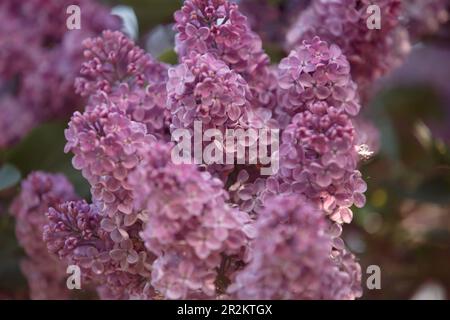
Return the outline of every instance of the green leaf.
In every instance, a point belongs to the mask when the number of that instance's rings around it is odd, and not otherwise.
[[[265,51],[269,56],[272,63],[277,63],[279,62],[286,56],[286,52],[278,45],[274,43],[265,43],[264,45],[264,49]]]
[[[441,174],[432,176],[425,179],[411,195],[415,199],[422,202],[429,202],[442,205],[446,205],[450,203],[450,176],[448,172],[446,176],[443,171]]]
[[[178,62],[178,57],[176,53],[173,49],[170,49],[161,54],[158,58],[161,62],[163,62],[174,65],[175,64]]]
[[[26,290],[26,281],[21,273],[19,264],[20,260],[24,255],[23,251],[19,246],[15,237],[14,230],[14,219],[5,212],[0,212],[0,287],[0,291],[9,291],[14,290],[15,292]]]
[[[183,1],[179,0],[148,0],[144,1],[140,0],[123,0],[119,1],[114,1],[115,3],[119,3],[123,5],[127,5],[132,7],[135,11],[138,19],[139,25],[139,29],[143,35],[157,25],[164,24],[173,23],[173,15],[175,11],[180,9],[182,5]]]
[[[0,191],[3,190],[7,189],[15,185],[19,182],[21,178],[21,174],[19,170],[14,166],[10,164],[4,164],[0,169]]]
[[[85,179],[81,176],[80,172],[74,169],[71,163],[72,155],[63,153],[66,142],[64,134],[64,130],[68,124],[64,122],[53,122],[44,124],[32,130],[27,137],[11,150],[9,150],[6,157],[8,162],[14,164],[21,171],[24,176],[28,175],[30,172],[39,170],[49,172],[62,173],[74,184],[76,191],[80,196],[85,197],[89,196],[89,186]]]

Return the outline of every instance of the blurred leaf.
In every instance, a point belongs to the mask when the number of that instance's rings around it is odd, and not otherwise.
[[[415,199],[424,202],[430,202],[443,205],[444,204],[450,204],[450,171],[446,169],[446,172],[441,172],[425,179],[411,195]]]
[[[158,58],[161,62],[163,62],[174,65],[175,63],[176,65],[178,61],[178,57],[176,53],[173,49],[169,49],[160,55]]]
[[[21,174],[19,170],[14,166],[10,164],[4,164],[0,169],[0,191],[7,189],[15,185],[19,182],[21,178]]]
[[[64,147],[66,142],[64,132],[67,123],[59,122],[44,124],[34,129],[23,141],[7,153],[7,161],[13,164],[26,176],[33,171],[40,170],[50,172],[57,172],[65,174],[68,179],[73,183],[78,194],[83,197],[89,196],[89,187],[85,179],[81,176],[80,172],[74,169],[71,163],[72,155],[64,153]]]
[[[268,55],[270,57],[271,63],[277,63],[281,61],[286,55],[285,51],[278,45],[274,43],[265,43],[264,45],[264,49],[265,51]]]
[[[14,233],[14,226],[13,219],[9,216],[3,213],[0,213],[0,286],[0,290],[12,290],[17,291],[18,288],[25,288],[26,282],[20,270],[19,261],[23,254],[23,252],[17,243]]]
[[[128,5],[134,8],[135,11],[138,18],[140,34],[144,34],[157,25],[162,24],[173,23],[173,13],[177,10],[181,8],[182,4],[182,0],[148,0],[144,1],[140,0],[123,0],[119,1],[113,1],[117,4]]]

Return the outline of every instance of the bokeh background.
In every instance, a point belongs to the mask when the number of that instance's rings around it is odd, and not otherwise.
[[[450,23],[445,23],[434,33],[425,35],[415,43],[405,63],[391,74],[375,83],[371,94],[364,106],[364,114],[374,124],[373,135],[380,150],[363,163],[361,169],[368,184],[367,205],[362,209],[357,209],[353,223],[345,228],[344,238],[347,244],[360,260],[363,271],[364,299],[450,299]],[[67,123],[67,119],[48,121],[35,128],[13,147],[0,149],[0,299],[28,298],[27,283],[20,271],[19,262],[24,253],[18,245],[14,233],[14,220],[7,212],[11,200],[17,192],[20,180],[33,170],[43,170],[53,172],[64,172],[74,184],[79,195],[85,197],[89,194],[88,186],[79,173],[72,168],[69,155],[63,153],[65,141],[63,131]],[[128,30],[146,50],[165,62],[175,63],[177,58],[173,50],[172,14],[180,7],[180,1],[156,0],[103,1],[128,18]],[[303,0],[241,0],[243,10],[249,14],[250,23],[263,38],[265,48],[274,63],[286,55],[280,43],[295,14],[308,2]],[[365,271],[368,265],[379,265],[382,277],[380,290],[368,290],[365,285]]]

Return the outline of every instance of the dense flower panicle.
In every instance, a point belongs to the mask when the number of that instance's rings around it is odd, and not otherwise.
[[[148,250],[158,256],[152,267],[152,284],[158,292],[171,299],[186,298],[194,294],[203,294],[212,298],[216,292],[216,277],[227,277],[234,271],[231,267],[217,275],[217,269],[224,258],[238,261],[244,259],[245,248],[251,235],[251,221],[246,213],[230,208],[226,202],[227,195],[220,180],[215,179],[206,172],[200,172],[194,165],[174,165],[170,159],[170,147],[157,143],[149,149],[146,162],[133,173],[131,180],[137,186],[144,186],[135,190],[138,207],[143,206],[149,212],[145,230],[141,234]]]
[[[332,238],[327,232],[327,222],[321,213],[308,204],[307,199],[303,199],[296,196],[278,196],[270,200],[266,207],[261,213],[256,224],[257,235],[252,245],[252,251],[253,259],[243,270],[238,273],[234,282],[228,290],[232,297],[240,299],[353,299],[360,296],[360,270],[357,262],[347,257],[340,259],[334,258],[332,246]]]
[[[97,274],[103,273],[105,269],[104,265],[111,260],[107,251],[108,247],[112,247],[112,242],[104,231],[100,227],[101,217],[96,206],[87,204],[84,200],[80,201],[70,201],[48,209],[47,216],[48,222],[44,225],[43,232],[43,238],[49,251],[57,255],[60,259],[65,260],[70,264],[75,264],[83,268],[83,275],[86,276],[86,272]]]
[[[14,217],[18,220],[16,233],[19,241],[29,256],[35,256],[38,258],[40,254],[48,252],[42,242],[42,229],[46,220],[45,214],[49,206],[55,206],[65,201],[76,199],[77,197],[71,184],[63,175],[57,174],[49,174],[41,172],[34,172],[27,177],[22,183],[21,188],[21,192],[11,206],[10,210]],[[48,256],[44,254],[44,259]]]
[[[101,213],[112,218],[119,213],[126,216],[131,215],[133,206],[130,187],[127,180],[128,175],[140,162],[140,150],[154,137],[147,134],[145,125],[131,120],[107,100],[102,104],[98,105],[82,114],[77,111],[72,118],[66,133],[67,142],[65,152],[71,151],[74,153],[73,164],[76,169],[82,170],[83,176],[88,180],[92,187],[92,193],[93,199],[101,204]]]
[[[291,119],[289,124],[282,133],[282,144],[280,148],[280,173],[281,181],[273,186],[280,192],[294,192],[304,194],[318,204],[337,223],[349,223],[352,218],[352,211],[348,208],[354,204],[359,207],[364,205],[365,199],[363,193],[366,187],[357,168],[358,157],[356,144],[357,140],[352,120],[358,113],[360,109],[356,86],[349,74],[349,64],[338,48],[315,37],[311,42],[306,41],[280,63],[279,92],[281,107],[287,110],[288,115],[297,112]]]
[[[49,207],[56,206],[64,201],[76,199],[77,197],[72,186],[63,175],[55,174],[48,174],[41,172],[34,172],[28,176],[28,178],[22,182],[22,188],[21,192],[14,201],[9,210],[16,219],[16,235],[20,244],[24,249],[28,257],[23,261],[21,266],[29,282],[31,298],[35,299],[52,298],[62,299],[68,296],[67,288],[65,288],[65,266],[56,259],[48,252],[45,244],[42,239],[43,230],[46,222],[46,213]]]
[[[167,66],[155,60],[120,32],[105,31],[100,38],[89,39],[84,42],[85,50],[84,55],[87,60],[83,65],[80,72],[82,76],[76,79],[76,89],[81,95],[95,97],[99,95],[105,96],[112,102],[116,104],[133,120],[146,124],[148,132],[167,139],[169,114],[165,107],[166,99]]]
[[[253,99],[253,106],[258,107],[273,107],[275,102],[273,98],[274,89],[273,76],[269,67],[269,58],[262,49],[262,41],[255,33],[250,30],[246,17],[239,12],[237,4],[224,0],[189,0],[184,2],[183,8],[175,13],[176,51],[181,58],[190,57],[192,53],[204,54],[209,52],[226,63],[231,69],[240,74],[249,84]]]
[[[248,99],[250,95],[248,85],[241,76],[232,70],[222,61],[217,59],[211,54],[198,55],[194,54],[177,66],[169,69],[169,78],[167,83],[168,107],[172,115],[171,129],[186,128],[193,129],[193,121],[202,121],[204,129],[211,128],[223,129],[236,127],[240,119],[244,117],[249,105]]]
[[[4,0],[0,5],[0,91],[11,94],[28,113],[33,115],[34,121],[29,124],[30,128],[46,120],[65,117],[82,105],[82,101],[73,89],[73,82],[80,69],[82,58],[81,42],[85,38],[96,35],[104,29],[117,29],[120,23],[118,18],[111,16],[104,7],[90,0],[63,1],[55,0],[33,0],[27,1],[19,6],[15,0]],[[82,29],[78,30],[68,30],[66,24],[67,15],[66,10],[69,5],[79,5],[82,11],[81,18]],[[10,110],[2,106],[8,102],[0,96],[0,118],[9,117]],[[0,144],[0,147],[7,147],[18,139],[10,139],[7,144]]]
[[[82,76],[76,80],[77,91],[84,96],[92,94],[99,90],[110,93],[121,84],[126,83],[130,88],[139,87],[143,87],[149,83],[165,81],[165,77],[164,73],[166,69],[164,65],[156,61],[142,49],[136,46],[131,39],[127,38],[123,33],[116,31],[104,31],[100,37],[88,39],[84,41],[84,56],[87,61],[83,63],[80,72]]]
[[[128,180],[129,174],[139,166],[145,151],[156,137],[166,141],[168,132],[167,120],[163,108],[166,98],[165,94],[166,66],[157,62],[134,44],[121,33],[105,31],[101,37],[86,42],[85,57],[89,60],[83,65],[81,78],[77,79],[77,90],[83,95],[89,95],[89,103],[84,113],[75,113],[66,132],[67,143],[66,150],[74,153],[73,163],[76,169],[80,169],[91,185],[92,196],[100,217],[100,233],[108,235],[102,246],[88,247],[81,245],[77,249],[85,261],[93,266],[104,264],[98,272],[103,276],[102,294],[117,298],[145,298],[153,295],[149,285],[151,261],[155,258],[145,248],[139,235],[147,218],[143,211],[133,207],[133,187]]]
[[[355,144],[355,135],[354,128],[348,116],[333,107],[328,107],[324,102],[317,102],[311,109],[298,114],[293,119],[291,123],[284,131],[282,137],[282,144],[280,148],[280,172],[281,182],[274,187],[281,192],[291,192],[304,194],[318,204],[331,219],[339,223],[350,223],[353,215],[350,208],[353,204],[361,208],[365,203],[365,198],[363,194],[366,190],[366,185],[362,179],[360,173],[357,169],[358,156]]]
[[[449,20],[450,6],[448,0],[409,0],[403,2],[403,12],[402,17],[407,25],[408,31],[414,40],[416,39],[438,31],[441,25],[445,23]]]
[[[152,290],[144,284],[149,283],[150,265],[146,265],[147,261],[147,253],[142,250],[138,252],[137,234],[131,234],[129,239],[121,241],[118,245],[114,243],[109,232],[105,229],[97,206],[93,204],[89,205],[84,201],[71,201],[54,208],[50,208],[47,215],[48,221],[44,228],[44,240],[47,244],[49,251],[58,255],[60,259],[69,264],[75,264],[82,268],[83,281],[91,281],[97,285],[102,285],[101,292],[111,299],[121,299],[140,298],[152,294]]]
[[[280,62],[278,76],[278,92],[279,110],[277,110],[280,123],[286,125],[289,118],[300,111],[304,111],[317,101],[322,101],[344,112],[350,116],[354,116],[359,113],[360,107],[356,84],[352,80],[350,73],[350,65],[340,49],[335,45],[329,45],[317,37],[309,41],[305,41]]]
[[[309,8],[302,12],[287,35],[287,48],[294,49],[305,40],[311,40],[315,35],[328,42],[339,46],[350,62],[352,75],[361,90],[365,90],[369,82],[387,73],[399,64],[409,50],[409,42],[406,32],[401,28],[399,19],[401,12],[401,0],[364,0],[360,1],[352,0],[340,0],[334,1],[318,0],[312,2]],[[367,24],[368,18],[374,13],[366,10],[371,5],[376,5],[380,7],[381,23],[381,29],[368,29]]]
[[[128,176],[140,163],[142,156],[142,150],[153,141],[154,137],[146,133],[146,126],[142,123],[132,121],[114,105],[106,103],[88,109],[84,114],[75,113],[66,132],[67,140],[66,151],[71,150],[74,154],[73,163],[75,168],[80,169],[91,185],[91,191],[94,202],[98,207],[101,218],[100,226],[114,244],[107,246],[109,256],[115,268],[126,273],[121,278],[128,276],[134,278],[140,277],[140,283],[149,277],[149,262],[151,257],[146,251],[142,242],[139,237],[139,233],[142,229],[145,215],[133,209],[133,189],[128,180]],[[100,248],[86,248],[82,250],[88,260],[98,260],[102,262],[104,255]]]

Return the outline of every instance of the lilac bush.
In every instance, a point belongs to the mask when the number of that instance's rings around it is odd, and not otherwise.
[[[44,104],[51,115],[72,113],[65,135],[65,152],[73,154],[72,163],[90,185],[90,199],[79,199],[64,176],[34,172],[23,182],[21,192],[10,209],[17,221],[17,236],[28,256],[22,267],[28,272],[32,298],[38,298],[44,287],[49,297],[68,298],[63,286],[66,265],[78,265],[82,272],[82,279],[104,299],[355,299],[361,296],[361,267],[340,236],[344,225],[352,222],[354,206],[361,208],[365,205],[366,181],[358,168],[366,147],[371,152],[378,148],[377,132],[359,116],[362,97],[373,82],[400,63],[410,42],[399,19],[403,11],[400,0],[378,0],[383,18],[383,30],[368,30],[366,25],[368,1],[342,0],[314,0],[301,14],[287,35],[286,46],[292,51],[274,66],[263,49],[262,42],[236,4],[227,0],[185,0],[181,9],[174,14],[175,50],[179,58],[177,65],[168,65],[157,60],[116,29],[118,25],[100,8],[101,18],[87,24],[82,34],[66,33],[49,25],[40,25],[39,34],[51,39],[51,51],[39,42],[30,47],[38,53],[18,57],[14,64],[0,64],[1,86],[16,74],[21,76],[19,95],[2,97],[4,115],[0,121],[7,134],[0,137],[0,145],[7,145],[24,131],[7,123],[16,113],[23,118],[21,125],[30,126],[38,120],[34,112],[50,118],[41,109]],[[269,177],[260,173],[261,164],[235,163],[214,167],[203,164],[174,164],[172,152],[175,144],[171,135],[177,129],[194,130],[194,121],[201,121],[204,130],[249,129],[275,128],[280,130],[280,150],[270,150],[280,161],[280,169]],[[13,55],[27,42],[28,32],[19,32],[17,36],[0,38],[0,46],[8,47],[1,55]],[[0,31],[7,31],[22,17],[5,1]],[[44,1],[51,15],[57,3]],[[58,67],[68,72],[61,83]],[[89,15],[97,10],[86,0]],[[37,66],[34,58],[47,57]],[[81,63],[81,38],[85,52]],[[84,108],[74,111],[84,100]]]

